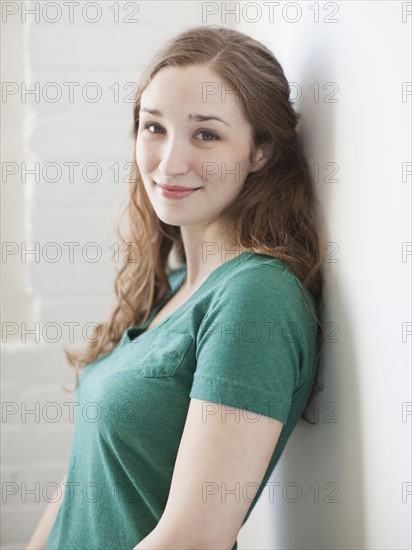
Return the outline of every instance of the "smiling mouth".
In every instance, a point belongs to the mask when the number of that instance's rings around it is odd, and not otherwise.
[[[181,199],[189,196],[201,188],[187,188],[182,190],[178,190],[168,189],[156,183],[156,187],[161,195],[162,196],[169,199]]]
[[[188,187],[182,186],[175,186],[161,183],[155,182],[157,186],[158,186],[164,189],[177,192],[178,191],[182,191],[184,192],[189,191],[193,191],[200,188],[201,187],[195,188]]]

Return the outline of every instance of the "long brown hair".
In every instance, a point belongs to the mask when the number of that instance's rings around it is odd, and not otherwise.
[[[281,66],[269,49],[259,42],[244,34],[228,28],[217,26],[201,26],[188,29],[167,42],[155,55],[149,66],[143,71],[135,97],[132,135],[135,145],[138,131],[141,95],[159,70],[165,67],[186,67],[200,64],[211,69],[237,92],[245,115],[253,130],[253,147],[268,143],[274,145],[273,152],[263,168],[249,173],[239,194],[221,213],[221,220],[233,242],[248,250],[277,258],[286,264],[302,283],[302,299],[305,286],[312,293],[317,309],[312,313],[319,327],[317,341],[316,376],[303,418],[313,424],[307,416],[307,409],[315,394],[324,387],[318,381],[320,356],[324,341],[322,317],[323,297],[323,243],[311,173],[301,147],[300,139],[295,129],[301,115],[295,111],[289,99],[290,89]],[[179,226],[168,225],[158,218],[147,196],[136,162],[135,146],[133,148],[128,203],[121,215],[128,214],[129,233],[126,239],[115,229],[121,241],[129,252],[115,280],[115,293],[117,302],[109,321],[97,325],[89,342],[82,352],[72,352],[63,348],[69,363],[76,371],[76,389],[79,383],[78,370],[115,348],[127,327],[144,323],[152,311],[169,293],[170,253],[174,252],[179,263],[186,264],[186,258]]]

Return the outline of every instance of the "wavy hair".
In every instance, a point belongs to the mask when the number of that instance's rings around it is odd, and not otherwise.
[[[285,263],[302,283],[301,295],[308,307],[304,294],[304,287],[310,290],[317,308],[311,312],[319,328],[317,332],[317,351],[315,380],[302,418],[314,425],[306,413],[314,395],[324,387],[319,381],[319,366],[324,337],[322,317],[324,276],[321,252],[324,248],[312,178],[296,129],[300,117],[289,100],[290,88],[281,66],[269,49],[249,36],[229,28],[218,26],[198,26],[186,30],[170,40],[156,53],[152,61],[142,73],[134,99],[132,136],[136,145],[142,93],[162,67],[207,66],[237,92],[245,117],[253,129],[253,147],[273,143],[273,151],[263,167],[248,174],[240,192],[223,210],[220,217],[232,240],[246,250],[274,257]],[[174,251],[178,262],[185,264],[186,258],[179,226],[166,224],[158,218],[147,195],[137,166],[135,148],[133,147],[128,203],[121,215],[128,214],[128,234],[125,240],[120,233],[120,223],[116,231],[126,251],[137,251],[138,259],[125,257],[114,284],[117,303],[108,321],[95,325],[92,337],[82,352],[72,352],[63,348],[70,366],[75,368],[77,389],[79,382],[78,370],[114,349],[121,339],[123,331],[130,326],[144,324],[153,307],[157,306],[169,293],[170,255]]]

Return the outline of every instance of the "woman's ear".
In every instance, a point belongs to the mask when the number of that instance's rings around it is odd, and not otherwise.
[[[269,160],[273,153],[274,143],[272,142],[267,142],[257,148],[253,157],[252,165],[249,172],[254,172],[261,169],[265,164]]]

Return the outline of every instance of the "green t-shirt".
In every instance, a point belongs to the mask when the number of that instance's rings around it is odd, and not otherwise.
[[[269,256],[244,252],[216,268],[190,298],[151,330],[145,331],[158,310],[172,297],[186,277],[186,265],[175,269],[169,275],[169,294],[151,313],[145,324],[127,328],[117,347],[80,371],[80,384],[76,392],[77,408],[64,498],[46,544],[46,550],[79,549],[107,549],[130,550],[156,527],[166,506],[176,458],[191,397],[225,405],[239,409],[253,422],[261,414],[281,421],[284,426],[264,478],[243,522],[247,520],[262,492],[307,402],[314,379],[315,371],[317,325],[301,298],[301,282],[284,263]],[[315,307],[311,294],[306,290],[305,295],[313,312]]]

